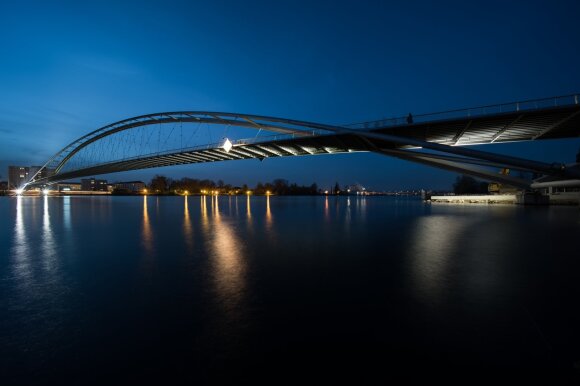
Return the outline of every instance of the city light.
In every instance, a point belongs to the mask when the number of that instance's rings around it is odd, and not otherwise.
[[[246,192],[247,195],[251,195],[252,192],[249,190],[247,191]]]
[[[222,147],[227,152],[229,152],[233,146],[229,139],[227,138],[226,138],[224,143]]]
[[[271,193],[268,189],[266,192],[266,195],[271,195]]]
[[[49,189],[43,189],[42,192],[44,196],[45,194],[45,196],[49,194]]]
[[[143,189],[143,193],[146,194],[148,193],[148,190],[147,189]]]
[[[184,193],[184,195],[188,195],[189,194],[188,190],[185,190]]]
[[[21,195],[23,193],[24,189],[20,189],[22,188],[18,189],[14,192],[18,195]]]

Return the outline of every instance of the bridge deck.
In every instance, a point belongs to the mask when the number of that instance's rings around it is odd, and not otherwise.
[[[580,135],[580,105],[570,105],[562,107],[523,111],[517,111],[486,116],[449,119],[374,128],[368,131],[418,139],[425,141],[443,144],[461,146],[467,145],[577,137]],[[213,148],[170,152],[161,154],[153,154],[135,159],[129,159],[98,165],[88,168],[64,173],[48,178],[49,183],[86,176],[133,170],[175,165],[245,159],[262,159],[276,157],[343,153],[367,151],[372,150],[368,142],[353,134],[328,134],[322,135],[236,145],[228,152],[217,145]],[[404,146],[383,142],[382,147],[400,148]]]
[[[374,129],[373,131],[420,139],[425,141],[451,145],[470,145],[532,140],[576,137],[580,136],[580,105],[571,105],[562,107],[504,113],[491,116],[434,121],[408,125],[400,125],[392,127]]]

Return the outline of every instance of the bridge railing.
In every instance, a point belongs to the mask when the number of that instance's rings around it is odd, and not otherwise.
[[[376,128],[402,126],[409,124],[459,119],[465,119],[481,117],[506,113],[510,113],[522,111],[529,111],[575,105],[580,104],[580,94],[567,95],[534,100],[530,100],[471,108],[452,110],[442,112],[414,115],[413,114],[411,123],[408,116],[368,121],[344,125],[344,127],[355,129],[372,129]]]

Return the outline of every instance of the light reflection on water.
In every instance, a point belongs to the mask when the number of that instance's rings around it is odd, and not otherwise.
[[[184,214],[183,231],[186,244],[190,253],[193,251],[193,236],[192,225],[189,212],[188,201],[189,197],[185,195],[184,200]]]
[[[215,291],[219,298],[221,304],[230,317],[235,318],[239,316],[241,304],[244,295],[245,285],[245,247],[237,233],[231,216],[227,216],[220,212],[219,196],[209,196],[211,212],[207,212],[207,196],[203,195],[200,199],[201,230],[202,230],[207,253],[210,259],[211,273]]]
[[[62,204],[63,208],[63,219],[64,227],[67,233],[71,232],[72,231],[71,222],[71,200],[70,196],[66,196],[62,198],[63,202]]]
[[[150,257],[154,254],[154,244],[153,233],[151,227],[149,216],[148,207],[148,196],[144,194],[143,199],[143,207],[142,211],[143,215],[142,226],[142,243],[144,247],[147,256]]]
[[[12,254],[15,260],[14,271],[15,269],[15,276],[21,280],[29,279],[31,275],[30,258],[30,248],[26,236],[26,228],[23,217],[24,217],[24,212],[23,203],[24,197],[19,196],[17,197],[16,212],[16,216],[14,230],[14,241],[12,249]]]
[[[272,229],[272,224],[273,220],[270,205],[270,195],[266,196],[266,221],[267,229],[270,230]]]
[[[499,315],[506,310],[519,312],[521,302],[501,303],[524,293],[531,305],[536,298],[557,299],[543,318],[565,313],[576,300],[578,261],[569,252],[575,247],[579,213],[573,209],[506,208],[490,214],[487,208],[436,207],[416,202],[370,197],[156,197],[142,197],[92,198],[11,198],[0,227],[7,235],[6,258],[0,259],[0,305],[16,311],[3,314],[12,346],[31,367],[44,361],[66,375],[67,359],[75,359],[90,350],[103,349],[114,357],[102,363],[111,366],[133,357],[132,370],[140,368],[145,357],[152,357],[172,370],[176,359],[193,363],[203,355],[218,363],[224,357],[232,363],[248,354],[245,364],[264,361],[260,355],[289,347],[301,339],[306,342],[341,340],[347,330],[353,341],[374,342],[383,336],[407,349],[430,353],[435,348],[422,337],[439,336],[445,347],[462,354],[485,346],[486,357],[496,358],[498,344],[505,344],[512,352],[503,363],[525,355],[535,342],[521,349],[502,339],[516,333],[517,344],[535,339],[536,326],[523,325],[530,317],[521,317],[504,329],[513,315]],[[575,323],[571,323],[558,342],[580,342]],[[335,359],[344,356],[353,361],[360,345],[337,348]],[[157,257],[144,275],[138,275],[141,255]],[[571,316],[539,325],[567,326],[560,321],[573,321]],[[153,335],[161,337],[144,351],[141,344]],[[21,359],[4,356],[10,366],[18,366]],[[73,238],[83,249],[76,250],[69,241]],[[72,335],[68,326],[82,326]],[[543,286],[518,286],[542,281]],[[38,356],[29,349],[33,339]],[[547,340],[559,331],[547,331]],[[461,323],[465,331],[453,329]],[[190,355],[191,346],[200,351]],[[93,248],[95,240],[105,240]]]
[[[214,213],[212,236],[212,251],[210,251],[215,259],[213,262],[215,267],[214,276],[217,292],[222,299],[223,303],[230,309],[239,307],[242,299],[245,285],[244,278],[245,265],[244,246],[227,218],[225,219],[220,215],[218,205],[219,200],[217,195],[214,200],[216,209]]]
[[[57,257],[56,250],[55,242],[53,236],[53,232],[51,226],[49,208],[49,200],[48,196],[44,196],[42,236],[41,237],[41,251],[46,270],[52,269]]]
[[[344,218],[344,222],[345,226],[344,225],[345,232],[348,234],[345,236],[350,236],[350,228],[352,220],[351,215],[351,202],[350,197],[347,197],[346,210]]]
[[[413,282],[413,287],[418,296],[435,303],[441,300],[445,295],[448,283],[447,279],[449,274],[448,269],[454,263],[450,260],[456,256],[456,250],[465,230],[474,220],[469,217],[465,217],[438,215],[422,216],[417,219],[414,230],[414,236],[410,241],[411,275]]]

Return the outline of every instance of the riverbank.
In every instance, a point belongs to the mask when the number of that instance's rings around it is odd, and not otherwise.
[[[509,205],[566,205],[575,206],[580,205],[580,194],[563,194],[543,195],[537,194],[530,193],[526,194],[515,194],[493,195],[455,195],[433,196],[426,200],[432,203],[465,204],[481,204],[488,205],[492,204]]]

